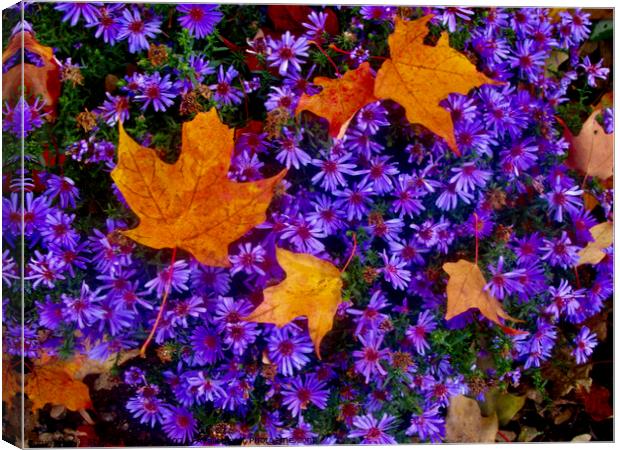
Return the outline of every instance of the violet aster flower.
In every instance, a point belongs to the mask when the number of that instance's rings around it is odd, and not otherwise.
[[[46,195],[52,199],[59,198],[59,203],[61,208],[76,207],[75,200],[79,198],[79,191],[75,186],[75,182],[71,179],[67,177],[50,174],[46,182],[47,186]]]
[[[459,200],[466,204],[470,204],[473,199],[473,194],[465,190],[457,188],[458,182],[450,182],[444,185],[444,189],[435,201],[436,206],[443,211],[451,211],[457,207]]]
[[[310,213],[305,217],[313,224],[315,224],[328,236],[333,234],[343,227],[343,215],[340,209],[336,207],[336,202],[326,195],[321,194],[313,201],[311,203],[315,211]]]
[[[357,171],[357,175],[365,175],[361,183],[368,183],[372,185],[374,190],[378,195],[393,191],[393,184],[392,177],[396,175],[400,172],[396,166],[389,162],[390,156],[375,156],[370,159],[368,169]]]
[[[169,438],[175,442],[184,443],[192,440],[197,430],[197,422],[190,411],[182,407],[172,407],[165,412],[163,421],[162,428],[166,433]]]
[[[207,266],[197,263],[192,267],[191,278],[191,284],[192,288],[202,293],[212,292],[219,295],[226,295],[230,289],[230,284],[231,282],[229,273],[226,269]]]
[[[509,56],[509,61],[512,68],[519,68],[519,73],[530,81],[535,82],[543,70],[547,55],[545,51],[536,50],[533,40],[525,39],[521,41],[517,41],[514,55]]]
[[[569,315],[574,314],[579,307],[578,297],[583,297],[583,293],[574,290],[567,280],[561,279],[559,287],[550,286],[548,290],[551,297],[551,303],[545,308],[545,312],[558,321],[561,315]]]
[[[440,404],[435,404],[430,407],[425,409],[421,414],[413,414],[411,418],[411,423],[405,433],[410,436],[412,435],[416,435],[423,441],[427,440],[433,443],[437,443],[441,442],[445,434],[445,421],[439,412]]]
[[[103,39],[106,44],[113,45],[117,42],[117,37],[120,30],[119,14],[124,7],[122,4],[107,4],[101,6],[97,9],[97,13],[94,20],[86,24],[87,29],[88,28],[98,27],[95,32],[95,37],[98,38],[103,37]]]
[[[331,153],[324,159],[313,159],[312,162],[313,165],[320,168],[320,171],[311,178],[312,183],[316,184],[320,182],[320,186],[328,192],[332,192],[339,187],[347,185],[344,175],[355,175],[356,173],[353,169],[357,166],[348,162],[352,156],[350,154],[338,155]]]
[[[539,257],[540,248],[542,247],[543,242],[542,238],[538,232],[536,232],[530,235],[527,235],[522,238],[515,239],[515,242],[512,247],[517,257],[517,262],[519,265],[523,265],[537,262]]]
[[[313,353],[314,348],[307,334],[294,325],[290,324],[282,328],[274,328],[267,339],[267,347],[270,360],[277,365],[279,372],[286,376],[292,376],[295,370],[299,370],[311,360],[307,355]]]
[[[388,301],[387,299],[381,290],[376,290],[371,296],[369,304],[362,310],[349,308],[347,312],[352,315],[357,316],[355,319],[357,326],[356,324],[355,335],[361,335],[364,331],[371,330],[376,330],[383,321],[389,317],[389,316],[379,311],[388,306]]]
[[[293,115],[300,97],[292,91],[290,87],[284,85],[282,86],[272,86],[266,102],[265,103],[265,107],[268,112],[278,108],[282,108],[288,110]]]
[[[393,194],[396,198],[392,203],[393,210],[401,217],[411,217],[417,215],[425,209],[423,204],[418,198],[418,194],[414,188],[413,183],[410,177],[405,175],[399,175],[396,181],[396,185]]]
[[[254,343],[260,332],[257,328],[258,327],[256,323],[248,322],[239,322],[235,323],[227,323],[225,327],[225,336],[223,342],[231,349],[233,354],[240,356],[244,353],[250,344]]]
[[[149,48],[149,44],[146,38],[154,38],[160,31],[161,19],[153,14],[148,21],[143,19],[139,10],[136,6],[123,10],[123,15],[119,20],[120,27],[117,39],[119,40],[128,39],[130,53],[135,53]]]
[[[323,381],[319,381],[315,373],[306,373],[303,377],[297,376],[291,380],[289,384],[282,390],[283,401],[283,405],[287,407],[293,416],[301,416],[302,412],[311,404],[315,405],[320,409],[326,409],[329,390],[328,391]]]
[[[316,254],[325,250],[325,246],[319,239],[326,237],[325,231],[321,229],[317,223],[310,220],[303,216],[299,215],[291,220],[290,223],[281,234],[281,238],[292,243],[299,252],[305,253]]]
[[[578,67],[580,67],[586,72],[588,85],[592,87],[596,87],[596,79],[606,79],[609,73],[609,69],[602,67],[603,61],[601,60],[597,63],[594,64],[590,62],[589,56],[585,56],[582,63],[580,63]]]
[[[35,250],[34,255],[28,264],[25,279],[34,281],[31,287],[36,290],[40,284],[48,288],[54,288],[57,281],[66,279],[62,273],[64,267],[64,263],[56,255],[51,252],[42,255],[38,250]]]
[[[140,423],[144,424],[148,424],[152,427],[161,422],[168,409],[168,405],[158,398],[154,396],[146,396],[138,394],[129,399],[126,405],[127,410],[131,413],[134,418],[139,419]]]
[[[131,366],[124,374],[124,379],[125,383],[131,386],[140,386],[145,383],[145,372],[141,369],[135,366]]]
[[[191,339],[192,348],[194,349],[196,361],[201,364],[212,364],[218,361],[223,355],[221,335],[216,330],[206,326],[201,326],[194,329]]]
[[[277,141],[277,144],[280,149],[275,158],[289,169],[293,167],[298,170],[301,166],[305,166],[312,162],[312,158],[302,149],[300,144],[302,139],[302,135],[300,131],[296,132],[285,127],[282,134],[284,135]]]
[[[397,8],[392,6],[362,6],[360,9],[360,13],[363,18],[367,20],[383,21],[391,19],[396,13]]]
[[[604,130],[606,134],[610,134],[614,132],[614,113],[613,108],[605,108],[602,113]]]
[[[119,96],[111,95],[108,91],[107,93],[103,105],[97,108],[96,113],[100,115],[109,126],[115,126],[118,121],[122,123],[129,119],[130,115],[129,108],[129,102],[127,96]]]
[[[351,438],[362,438],[360,444],[380,445],[397,444],[397,441],[387,432],[393,429],[396,425],[396,417],[384,413],[381,419],[377,420],[373,415],[369,414],[361,416],[356,416],[353,420],[353,427],[356,428],[347,435]]]
[[[70,26],[75,26],[81,17],[83,16],[87,24],[93,23],[96,20],[98,13],[97,7],[103,4],[100,2],[78,3],[76,2],[69,2],[65,3],[59,3],[53,8],[64,13],[62,20],[64,22],[70,22]]]
[[[207,311],[202,297],[194,295],[188,298],[177,300],[171,307],[167,314],[171,321],[172,326],[180,326],[184,328],[189,328],[188,320],[190,317],[199,318]]]
[[[598,343],[595,333],[591,333],[589,327],[583,326],[574,341],[575,347],[572,353],[575,357],[577,364],[585,364],[590,356],[593,352],[594,348]]]
[[[242,271],[249,275],[254,274],[261,275],[265,275],[265,273],[261,267],[261,264],[265,259],[266,252],[260,244],[253,246],[251,242],[246,242],[238,246],[239,252],[238,254],[229,256],[229,260],[233,266],[231,272],[231,276]]]
[[[381,102],[374,102],[363,107],[356,115],[356,125],[358,129],[372,135],[376,134],[381,126],[388,126],[391,124],[387,119],[387,111],[381,104]]]
[[[558,14],[561,20],[561,25],[568,27],[570,42],[575,45],[588,38],[589,34],[589,25],[591,25],[589,18],[591,14],[583,12],[579,7],[568,11],[563,11]]]
[[[471,121],[475,119],[477,115],[477,108],[474,99],[464,95],[451,93],[448,97],[440,102],[440,106],[444,107],[450,114],[453,122],[466,121]],[[483,86],[481,89],[485,88],[487,86]]]
[[[75,297],[65,294],[61,294],[65,308],[63,312],[64,317],[67,322],[75,322],[80,330],[89,326],[95,321],[104,317],[105,312],[100,305],[103,296],[99,295],[100,290],[91,291],[87,284],[83,281],[79,296]]]
[[[318,434],[313,432],[312,426],[304,421],[303,416],[300,416],[298,423],[295,427],[282,430],[282,438],[286,439],[286,443],[290,445],[310,445],[315,443],[315,440],[318,436]]]
[[[183,292],[188,290],[187,281],[188,283],[190,272],[187,262],[184,260],[179,260],[174,262],[173,266],[169,266],[159,272],[156,277],[145,284],[145,288],[150,292],[156,291],[158,296],[162,296],[168,283],[170,284],[169,291]]]
[[[303,37],[296,38],[291,35],[290,31],[286,31],[279,40],[269,39],[268,44],[270,52],[267,56],[267,60],[271,67],[278,67],[280,75],[285,76],[289,71],[294,70],[301,72],[301,64],[304,58],[308,56],[309,45],[306,39]]]
[[[579,247],[572,245],[572,242],[565,231],[563,231],[560,237],[552,240],[544,239],[544,244],[541,249],[543,253],[541,257],[542,260],[548,260],[552,266],[559,266],[566,269],[572,267],[578,262],[579,258],[578,253]]]
[[[427,335],[436,328],[437,324],[430,311],[426,310],[419,315],[418,320],[416,324],[408,327],[405,334],[407,338],[413,345],[419,355],[425,355],[426,350],[430,350],[430,346],[427,340]]]
[[[380,363],[388,360],[389,353],[389,349],[380,349],[384,336],[375,331],[371,331],[364,335],[360,335],[359,339],[363,347],[362,350],[355,350],[352,356],[356,359],[354,367],[356,371],[365,377],[365,384],[369,384],[371,376],[385,376],[387,373]]]
[[[209,87],[213,92],[214,98],[219,104],[226,105],[233,105],[241,103],[243,99],[243,93],[237,88],[232,86],[232,82],[239,74],[231,64],[224,73],[224,66],[220,64],[217,79],[217,83],[209,86]]]
[[[196,387],[198,395],[202,397],[203,400],[208,401],[215,401],[215,400],[226,396],[226,392],[221,387],[222,382],[221,381],[208,376],[203,371],[199,371],[196,375],[188,378],[187,380],[190,386]]]
[[[473,191],[477,188],[483,188],[491,177],[492,173],[489,171],[483,170],[478,168],[475,162],[463,163],[460,167],[450,169],[455,174],[450,179],[450,183],[456,183],[455,187],[457,191],[462,191],[469,192]]]
[[[178,95],[172,81],[170,81],[170,76],[167,74],[162,78],[158,71],[150,75],[143,78],[139,93],[135,96],[135,100],[143,104],[140,110],[145,111],[150,105],[157,112],[164,111],[174,103],[174,98]]]
[[[533,166],[535,165],[538,158],[537,153],[539,148],[533,138],[526,138],[520,141],[515,140],[509,148],[500,152],[501,164],[503,171],[514,174],[515,177],[519,177],[521,173],[526,172]]]
[[[224,16],[218,9],[219,5],[184,4],[176,7],[178,11],[185,14],[179,17],[179,22],[184,28],[188,29],[190,35],[198,39],[202,39],[212,32]]]
[[[384,279],[392,285],[396,289],[401,290],[405,290],[409,281],[411,280],[411,272],[403,267],[405,267],[407,263],[394,254],[392,254],[389,258],[384,250],[381,256],[382,256],[384,266],[380,269],[384,276]]]
[[[486,290],[493,296],[499,300],[503,300],[505,296],[510,295],[516,292],[522,291],[522,287],[519,280],[523,270],[519,269],[514,271],[504,272],[503,266],[504,264],[504,260],[503,256],[499,256],[496,268],[489,264],[488,269],[491,273],[490,281],[485,285],[484,290]]]
[[[472,10],[467,8],[451,7],[435,7],[442,12],[436,16],[437,20],[441,20],[442,25],[447,27],[448,31],[452,33],[456,31],[457,23],[457,18],[467,22],[471,20],[470,16],[474,14]]]
[[[307,39],[312,40],[319,42],[322,38],[322,36],[325,31],[325,26],[327,18],[327,13],[320,11],[322,12],[311,11],[307,18],[308,22],[303,22],[302,25],[307,30],[304,35]]]
[[[3,121],[3,130],[9,132],[15,136],[21,138],[23,133],[24,139],[33,131],[43,125],[43,119],[47,113],[41,112],[46,103],[41,99],[37,97],[33,103],[31,104],[24,99],[22,96],[12,108],[7,101],[2,112],[4,116]]]
[[[45,225],[41,231],[41,235],[48,244],[54,244],[69,248],[73,248],[79,239],[79,235],[72,226],[72,224],[75,218],[75,214],[69,215],[59,210],[57,210],[47,215]]]
[[[39,324],[43,327],[47,328],[51,330],[56,330],[63,322],[63,304],[52,301],[48,295],[44,301],[37,301],[35,302],[39,316]]]
[[[563,214],[565,211],[571,214],[575,214],[579,212],[582,205],[581,197],[584,192],[577,186],[573,186],[569,188],[564,187],[561,183],[556,182],[552,191],[544,195],[544,198],[548,201],[550,212],[555,212],[554,219],[558,222],[563,222]]]
[[[355,183],[350,189],[347,185],[343,191],[337,191],[333,193],[340,200],[337,200],[337,206],[345,210],[348,221],[361,220],[370,209],[371,200],[370,196],[373,195],[373,190],[370,185],[363,183]]]

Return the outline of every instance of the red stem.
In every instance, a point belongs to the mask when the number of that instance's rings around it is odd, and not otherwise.
[[[356,235],[357,234],[353,233],[353,248],[349,257],[347,261],[341,270],[341,273],[344,273],[351,261],[356,252],[357,244]]]
[[[310,41],[310,43],[315,45],[319,50],[328,60],[334,68],[337,76],[340,77],[341,75],[340,71],[339,71],[337,66],[333,60],[331,58],[322,48],[318,43],[314,41]]]
[[[329,49],[330,48],[339,53],[350,56],[352,52],[349,52],[342,49],[338,47],[334,44],[333,43],[329,45]]]
[[[174,247],[172,253],[171,262],[166,282],[164,293],[158,314],[155,322],[153,326],[149,335],[142,346],[140,350],[140,355],[143,359],[145,357],[147,348],[154,336],[163,315],[163,314],[169,293],[173,275],[174,269],[174,264],[176,259],[177,247]]]
[[[502,439],[507,442],[511,442],[510,439],[509,440],[507,436],[505,436],[505,435],[502,431],[498,430],[497,433]]]
[[[477,213],[474,213],[474,217],[475,227],[474,225],[475,231],[475,262],[476,266],[478,264],[479,248],[478,224],[479,224]]]
[[[574,266],[574,271],[576,279],[576,281],[578,289],[581,289],[580,277],[579,276],[578,270],[576,266]]]

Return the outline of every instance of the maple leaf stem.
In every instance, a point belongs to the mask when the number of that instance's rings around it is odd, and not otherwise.
[[[574,273],[576,278],[576,282],[578,289],[581,289],[581,286],[580,279],[577,266],[574,266]]]
[[[315,45],[318,49],[328,60],[334,68],[337,76],[340,78],[341,74],[337,66],[330,56],[326,53],[318,43],[314,41],[309,41],[310,43]]]
[[[149,335],[140,349],[140,355],[143,359],[145,357],[148,346],[152,340],[154,336],[163,315],[163,314],[169,293],[173,275],[174,269],[174,264],[176,259],[177,247],[175,246],[172,252],[171,261],[169,270],[164,291],[164,293],[158,314]]]
[[[479,248],[478,223],[479,225],[478,217],[476,213],[474,213],[474,223],[475,243],[475,259],[474,263],[477,265],[478,264]]]
[[[340,272],[343,274],[352,260],[356,252],[357,244],[356,234],[354,233],[352,234],[353,240],[353,247],[350,255],[348,259],[343,267]]]
[[[587,173],[584,177],[581,187],[582,191],[583,190],[585,186],[589,176],[588,175]]]

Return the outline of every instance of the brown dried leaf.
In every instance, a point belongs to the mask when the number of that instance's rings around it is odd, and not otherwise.
[[[566,162],[569,166],[589,176],[593,176],[602,180],[606,180],[613,175],[614,155],[614,133],[606,134],[596,118],[601,112],[601,110],[595,110],[584,123],[579,135],[575,136],[568,134],[568,138],[570,142],[569,156]]]
[[[499,429],[498,419],[495,413],[489,417],[482,417],[478,403],[474,400],[463,395],[459,395],[451,398],[446,421],[446,442],[458,443],[495,442],[495,438]]]
[[[590,230],[594,241],[588,243],[586,247],[579,251],[579,260],[577,266],[585,264],[590,264],[594,265],[599,263],[606,255],[603,250],[609,247],[613,244],[613,222],[605,222],[593,226]]]

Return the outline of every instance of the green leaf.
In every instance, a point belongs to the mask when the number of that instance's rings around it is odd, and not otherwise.
[[[595,25],[590,36],[590,41],[598,41],[610,39],[613,37],[613,20],[601,20]]]

